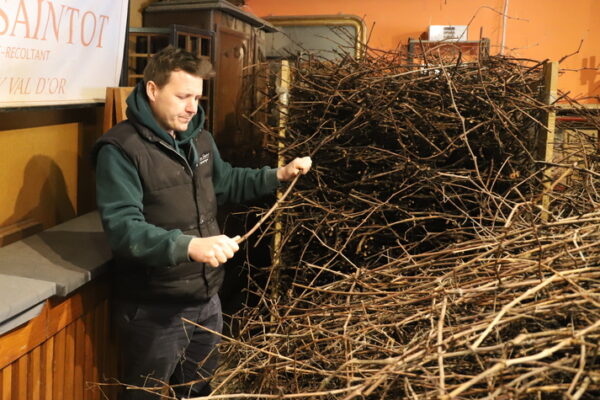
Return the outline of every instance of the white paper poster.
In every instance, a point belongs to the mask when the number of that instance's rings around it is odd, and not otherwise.
[[[107,86],[118,86],[120,76],[127,19],[128,0],[0,0],[0,107],[17,107],[104,102]]]

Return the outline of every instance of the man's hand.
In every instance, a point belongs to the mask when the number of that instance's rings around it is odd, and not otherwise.
[[[299,174],[306,174],[310,170],[312,163],[311,157],[306,156],[308,157],[296,158],[283,167],[277,169],[277,177],[279,181],[288,181],[293,179]]]
[[[201,262],[206,263],[214,267],[218,267],[219,265],[224,263],[229,259],[233,257],[234,253],[238,251],[239,247],[235,240],[240,237],[231,238],[225,235],[221,235],[202,238],[196,238],[192,239],[188,247],[188,254],[191,259],[197,262]]]

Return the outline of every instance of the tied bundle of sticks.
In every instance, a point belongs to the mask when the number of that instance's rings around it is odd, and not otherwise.
[[[591,399],[600,397],[600,219],[597,166],[598,152],[594,137],[572,129],[569,149],[550,164],[541,162],[538,148],[545,129],[543,116],[555,108],[540,101],[542,65],[533,61],[493,57],[473,63],[448,63],[430,58],[425,68],[414,68],[397,55],[371,50],[358,60],[342,54],[336,62],[312,56],[295,62],[290,89],[285,139],[278,136],[277,129],[263,125],[264,132],[285,143],[283,157],[312,154],[315,169],[301,179],[277,211],[280,228],[272,222],[267,233],[279,235],[276,264],[266,271],[254,270],[250,291],[258,297],[258,304],[237,314],[240,336],[223,341],[224,360],[212,398],[440,399]],[[573,109],[598,129],[600,120],[575,104]],[[551,199],[543,208],[544,195]]]

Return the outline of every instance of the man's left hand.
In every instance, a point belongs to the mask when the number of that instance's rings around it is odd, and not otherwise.
[[[289,163],[283,167],[278,168],[277,173],[277,177],[279,181],[289,181],[296,177],[299,174],[306,174],[310,170],[312,163],[311,157],[306,157],[296,158]]]

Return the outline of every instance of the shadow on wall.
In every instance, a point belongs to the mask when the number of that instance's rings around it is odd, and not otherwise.
[[[0,247],[26,237],[75,217],[75,209],[68,195],[67,188],[63,173],[57,163],[49,157],[41,155],[36,155],[29,160],[24,171],[23,184],[18,194],[13,215],[2,222],[0,230]]]
[[[587,85],[587,91],[589,94],[589,96],[600,96],[600,65],[596,60],[596,56],[591,56],[582,59],[582,68],[580,72],[580,81],[582,85]]]

